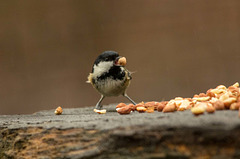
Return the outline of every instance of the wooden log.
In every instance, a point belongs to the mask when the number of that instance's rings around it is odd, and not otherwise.
[[[93,111],[93,107],[74,109],[63,109],[63,115],[55,115],[53,110],[39,112],[31,115],[0,115],[0,159],[15,158],[83,158],[95,158],[99,159],[108,158],[128,158],[132,159],[139,158],[196,158],[200,156],[207,158],[217,157],[218,158],[240,158],[240,120],[238,117],[238,111],[230,111],[228,110],[218,111],[214,114],[205,114],[201,116],[195,116],[189,111],[170,113],[154,112],[156,113],[142,113],[134,112],[129,115],[120,115],[116,112],[112,111],[116,105],[110,105],[107,109],[107,114],[98,114]]]

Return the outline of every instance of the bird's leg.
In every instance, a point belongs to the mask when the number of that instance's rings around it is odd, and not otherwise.
[[[101,110],[102,106],[101,105],[102,100],[106,97],[102,95],[101,96],[101,97],[97,104],[96,105],[95,109],[100,110]]]
[[[137,104],[126,94],[122,95],[125,97],[130,101],[131,101],[131,104],[132,102],[135,106]]]

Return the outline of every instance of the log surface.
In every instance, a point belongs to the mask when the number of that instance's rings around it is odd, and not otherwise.
[[[218,111],[213,114],[206,114],[199,116],[195,116],[189,111],[169,113],[156,112],[152,113],[142,113],[134,112],[129,115],[119,115],[115,110],[115,105],[104,106],[107,110],[107,114],[98,114],[94,112],[92,107],[69,109],[64,109],[62,115],[55,115],[53,110],[43,111],[28,115],[0,115],[0,158],[37,158],[41,159],[60,158],[95,158],[99,159],[108,158],[128,158],[132,159],[145,158],[153,159],[158,158],[198,158],[202,157],[207,158],[240,158],[240,120],[238,117],[238,111],[232,111],[228,110]]]

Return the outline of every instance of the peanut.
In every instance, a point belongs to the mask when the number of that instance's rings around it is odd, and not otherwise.
[[[146,109],[147,113],[153,113],[155,109],[153,105],[152,107],[148,107],[146,108],[147,110]]]
[[[60,106],[56,108],[55,113],[57,115],[61,115],[63,111],[61,107]]]
[[[94,113],[95,112],[99,114],[105,114],[106,112],[106,110],[104,109],[100,110],[96,109],[94,109]]]
[[[124,103],[120,103],[115,107],[118,108],[125,107],[127,105]]]
[[[183,100],[181,104],[178,108],[178,111],[183,111],[187,109],[187,107],[188,109],[191,104],[192,103],[188,100],[186,99],[184,100]]]
[[[125,57],[122,57],[118,59],[118,64],[122,66],[125,66],[127,62]]]
[[[215,108],[212,106],[207,106],[206,111],[209,113],[214,113],[215,112]]]
[[[161,112],[167,104],[169,102],[165,101],[163,101],[159,103],[158,104],[157,108],[158,112]]]
[[[140,107],[140,106],[135,109],[140,113],[144,113],[147,109],[144,107]]]
[[[230,110],[238,110],[240,107],[240,102],[236,103],[232,103],[230,106]]]
[[[154,110],[157,110],[158,104],[160,102],[151,101],[153,102],[148,102],[144,104],[146,108],[150,107],[154,107]]]
[[[210,96],[206,96],[202,97],[198,96],[200,97],[194,97],[193,99],[200,102],[203,101],[208,101],[211,97]]]
[[[174,112],[176,108],[176,104],[175,103],[171,103],[169,102],[164,108],[162,112],[166,113],[169,112]]]
[[[239,83],[237,81],[236,83],[231,86],[238,87],[239,87]]]
[[[122,115],[126,114],[130,114],[132,110],[131,106],[127,105],[129,106],[122,107],[117,110],[118,113]]]
[[[199,115],[204,113],[205,109],[202,107],[193,107],[191,110],[191,112],[195,115]]]
[[[222,101],[218,100],[212,103],[213,107],[217,110],[224,110],[225,109],[224,104]]]
[[[211,97],[215,97],[215,94],[212,92],[210,91],[213,89],[209,89],[206,93],[206,95]]]
[[[237,99],[233,97],[231,97],[223,101],[225,108],[229,109],[231,104],[235,102],[236,102]]]

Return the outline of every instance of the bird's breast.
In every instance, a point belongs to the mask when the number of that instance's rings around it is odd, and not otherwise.
[[[102,95],[107,96],[117,96],[122,95],[124,94],[126,89],[128,86],[131,79],[129,72],[123,67],[119,67],[115,66],[110,67],[107,71],[103,71],[101,72],[99,67],[100,65],[96,66],[95,65],[93,72],[92,71],[90,80],[93,85]]]
[[[123,95],[128,85],[128,81],[126,79],[122,80],[116,80],[112,78],[108,78],[104,80],[99,80],[95,81],[95,86],[98,91],[102,94],[106,96],[116,96]]]

